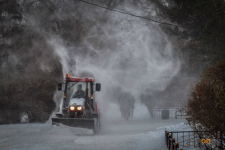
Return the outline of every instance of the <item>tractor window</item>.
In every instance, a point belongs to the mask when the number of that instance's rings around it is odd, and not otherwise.
[[[71,98],[85,98],[86,96],[86,82],[68,82],[67,85],[67,101],[70,101]]]
[[[67,94],[66,98],[67,100],[65,101],[69,102],[71,100],[69,99],[76,98],[85,98],[87,93],[88,98],[89,97],[91,97],[91,89],[90,82],[68,82],[67,85]],[[87,87],[88,93],[85,92],[87,92],[86,89]]]

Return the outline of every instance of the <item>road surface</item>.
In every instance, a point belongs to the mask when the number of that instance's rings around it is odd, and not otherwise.
[[[43,124],[27,124],[5,125],[0,125],[0,149],[3,150],[45,150],[53,150],[57,149],[64,150],[86,150],[90,149],[97,150],[130,150],[134,149],[147,150],[165,150],[164,137],[165,128],[172,130],[181,130],[188,127],[183,124],[185,120],[151,120],[149,115],[145,106],[136,105],[136,108],[134,112],[134,117],[127,121],[120,117],[119,111],[116,105],[112,104],[108,112],[102,118],[102,128],[99,134],[93,136],[91,130],[76,128],[67,127],[62,125],[60,126],[52,126],[50,122]]]

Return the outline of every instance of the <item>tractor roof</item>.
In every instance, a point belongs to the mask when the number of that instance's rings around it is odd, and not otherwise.
[[[94,80],[95,79],[85,77],[85,78],[71,77],[70,78],[70,74],[66,74],[66,81],[80,82],[93,82]]]
[[[66,78],[66,81],[70,81],[79,82],[92,82],[95,80],[91,78],[82,78],[72,77],[70,78]]]

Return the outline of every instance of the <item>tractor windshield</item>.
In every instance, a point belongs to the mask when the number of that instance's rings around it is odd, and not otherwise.
[[[90,83],[88,82],[68,82],[67,85],[67,102],[71,100],[73,98],[85,98],[86,96],[90,97],[91,93],[90,95]]]

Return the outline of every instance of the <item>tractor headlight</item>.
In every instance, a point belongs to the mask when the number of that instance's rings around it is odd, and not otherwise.
[[[77,106],[77,110],[80,110],[78,111],[82,110],[82,108],[80,105],[78,108]]]
[[[70,108],[71,111],[75,110],[75,108],[76,107],[72,106]]]

